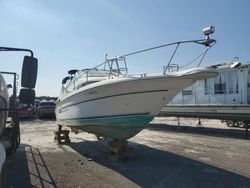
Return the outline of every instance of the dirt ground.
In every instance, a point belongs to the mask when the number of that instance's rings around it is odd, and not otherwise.
[[[177,118],[156,118],[148,128],[142,131],[136,136],[129,140],[129,145],[133,147],[133,155],[126,162],[117,162],[109,159],[109,157],[106,146],[108,141],[104,140],[98,141],[94,135],[86,133],[70,134],[71,143],[66,145],[58,145],[53,141],[54,137],[53,133],[56,128],[56,121],[47,119],[39,120],[25,120],[21,121],[21,144],[15,155],[11,156],[8,160],[8,179],[9,187],[16,188],[27,188],[31,187],[44,188],[69,188],[92,187],[207,187],[250,187],[250,140],[244,139],[245,134],[244,129],[238,128],[229,128],[224,124],[217,120],[202,120],[202,126],[196,127],[198,119],[181,119],[181,126],[177,128]]]

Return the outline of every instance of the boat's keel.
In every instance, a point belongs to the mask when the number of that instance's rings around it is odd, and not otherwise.
[[[111,159],[115,161],[123,161],[125,160],[132,155],[132,151],[133,151],[132,147],[128,146],[128,142],[125,140],[113,140],[108,143],[108,148],[110,160]]]

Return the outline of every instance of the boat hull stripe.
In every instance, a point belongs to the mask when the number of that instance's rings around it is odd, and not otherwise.
[[[60,109],[61,111],[66,109],[72,106],[74,106],[82,103],[98,100],[108,98],[120,96],[129,95],[140,94],[147,93],[162,92],[166,92],[169,90],[154,90],[152,91],[144,91],[140,92],[126,93],[119,94],[113,95],[102,97],[91,99],[83,101],[76,103],[71,104],[64,107]]]
[[[72,118],[75,120],[81,120],[79,119],[84,120],[96,119],[109,118],[124,117],[137,116],[150,115],[148,114],[150,113],[140,113],[136,114],[125,114],[119,115],[105,116],[88,117],[80,118]],[[69,118],[70,119],[59,119],[63,121],[64,120],[73,120]]]

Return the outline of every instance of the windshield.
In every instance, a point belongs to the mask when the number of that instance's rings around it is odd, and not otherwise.
[[[107,75],[103,72],[101,70],[95,69],[92,69],[88,70],[84,70],[79,73],[79,76],[86,74],[89,76],[87,77],[106,77]]]
[[[85,69],[78,71],[75,75],[71,81],[71,83],[75,83],[77,81],[81,78],[86,77],[107,77],[107,75],[103,72],[101,70],[95,69]]]

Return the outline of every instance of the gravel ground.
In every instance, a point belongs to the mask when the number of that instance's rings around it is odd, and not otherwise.
[[[142,131],[136,136],[129,140],[129,145],[133,147],[133,156],[129,158],[126,162],[117,162],[110,160],[108,154],[106,146],[107,140],[98,141],[94,135],[86,133],[70,134],[71,143],[66,145],[58,145],[52,141],[54,137],[53,133],[56,128],[56,121],[52,120],[23,120],[21,123],[21,144],[15,155],[11,156],[8,160],[8,177],[9,187],[18,188],[24,188],[35,187],[39,188],[48,187],[68,188],[93,187],[214,187],[250,187],[250,140],[243,139],[245,134],[244,129],[236,128],[229,128],[224,124],[216,120],[202,120],[202,126],[196,127],[198,120],[181,118],[181,126],[177,127],[177,118],[155,118],[149,128]]]

